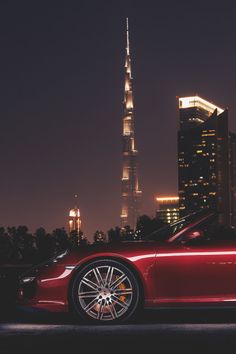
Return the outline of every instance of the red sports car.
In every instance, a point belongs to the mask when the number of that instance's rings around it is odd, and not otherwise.
[[[30,270],[21,277],[19,291],[19,305],[52,311],[72,311],[80,318],[100,322],[106,321],[117,322],[128,320],[136,314],[142,307],[155,308],[177,306],[223,305],[236,304],[236,246],[235,235],[232,230],[222,232],[223,228],[217,226],[217,216],[211,212],[206,213],[202,212],[189,215],[168,226],[154,232],[142,241],[123,242],[112,244],[93,245],[64,253],[49,261]]]

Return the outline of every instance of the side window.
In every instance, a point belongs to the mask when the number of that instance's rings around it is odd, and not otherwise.
[[[216,233],[217,228],[218,230],[218,221],[216,216],[212,216],[211,218],[206,220],[194,227],[190,229],[179,237],[176,241],[181,244],[198,245],[203,245],[207,243],[215,241],[214,240],[214,236]]]
[[[209,220],[203,222],[196,227],[189,231],[189,234],[187,233],[180,238],[180,243],[188,243],[192,245],[200,246],[206,244],[219,244],[222,242],[226,243],[226,242],[230,243],[235,242],[236,244],[236,231],[232,228],[221,225],[218,222],[218,218],[214,216]],[[196,239],[194,239],[194,233],[196,233]],[[188,236],[190,237],[188,241]],[[192,235],[192,240],[191,238]]]
[[[236,232],[233,228],[222,225],[220,225],[217,223],[218,224],[213,224],[210,228],[206,230],[206,236],[208,240],[209,241],[213,243],[218,243],[223,241],[226,242],[236,242]]]

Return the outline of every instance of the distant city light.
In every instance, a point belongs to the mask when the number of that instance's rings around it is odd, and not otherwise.
[[[221,108],[205,100],[198,96],[191,96],[189,97],[183,97],[179,98],[179,107],[180,109],[185,108],[198,107],[204,109],[209,112],[212,113],[217,109],[217,115],[221,114],[224,110]]]
[[[166,201],[170,202],[168,201],[178,201],[179,199],[180,198],[175,196],[173,197],[156,197],[156,201],[161,202]]]
[[[72,209],[71,208],[69,215],[71,217],[80,217],[80,210],[76,208]]]

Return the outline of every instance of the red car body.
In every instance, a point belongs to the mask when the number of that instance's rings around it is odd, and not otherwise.
[[[177,241],[181,239],[190,238],[195,235],[199,235],[199,225],[206,224],[212,217],[212,213],[205,215],[196,216],[190,223],[182,226],[181,230],[173,233],[163,242],[151,239],[135,242],[124,242],[113,244],[93,245],[69,252],[62,257],[51,261],[34,269],[36,275],[32,283],[30,281],[20,285],[18,300],[20,305],[41,309],[64,312],[68,311],[68,303],[70,288],[77,270],[94,260],[103,259],[112,259],[117,260],[129,267],[142,284],[144,301],[144,307],[153,308],[161,307],[220,304],[229,305],[236,304],[236,242],[224,241],[195,244]],[[30,272],[25,277],[30,277]],[[27,289],[30,284],[31,290]]]

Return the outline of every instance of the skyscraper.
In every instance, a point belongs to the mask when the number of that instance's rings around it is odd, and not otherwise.
[[[235,208],[236,202],[236,134],[229,132],[228,121],[228,109],[224,110],[205,100],[197,96],[192,97],[185,97],[179,98],[179,107],[180,123],[178,135],[178,173],[179,195],[179,202],[180,216],[184,216],[190,212],[202,209],[212,209],[219,212],[219,220],[222,224],[236,226]]]
[[[81,220],[80,209],[75,204],[74,208],[69,211],[69,231],[70,233],[74,231],[78,233],[78,235],[81,227]],[[77,195],[75,195],[76,200],[77,199]]]
[[[139,189],[137,167],[137,156],[138,152],[136,149],[134,127],[134,105],[132,81],[131,64],[130,52],[128,19],[126,19],[127,29],[126,27],[127,43],[126,47],[125,70],[124,100],[123,131],[123,156],[122,179],[122,199],[121,222],[121,227],[129,225],[133,228],[135,228],[137,218],[139,214],[140,202],[140,198],[142,193]]]
[[[172,197],[156,197],[156,201],[158,204],[158,208],[156,212],[156,217],[160,219],[166,223],[172,223],[178,220],[179,218],[179,197],[175,196],[170,196]]]

